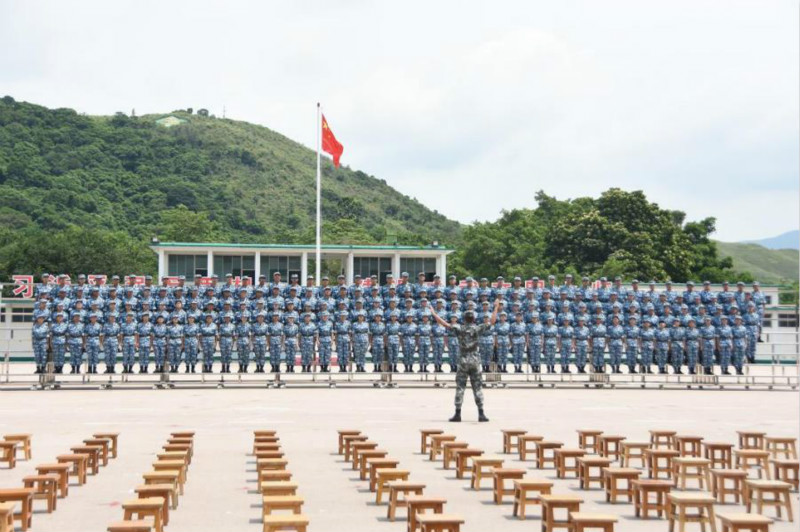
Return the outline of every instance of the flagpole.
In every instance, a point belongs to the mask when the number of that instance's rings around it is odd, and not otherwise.
[[[316,130],[317,134],[317,151],[316,184],[316,236],[315,275],[315,283],[320,284],[321,266],[321,161],[321,111],[319,101],[317,105]]]

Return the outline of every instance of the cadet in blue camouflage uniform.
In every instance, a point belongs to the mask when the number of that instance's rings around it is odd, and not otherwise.
[[[640,328],[637,324],[637,318],[635,315],[631,315],[628,320],[628,324],[625,331],[626,362],[630,374],[634,374],[637,373],[636,368],[637,363],[641,332]]]
[[[308,373],[312,372],[312,364],[314,360],[318,334],[316,325],[311,320],[312,314],[303,314],[303,323],[299,326],[300,340],[301,357],[302,373]]]
[[[286,315],[286,322],[284,325],[284,350],[287,367],[287,372],[293,373],[296,360],[296,356],[298,348],[298,339],[300,332],[299,326],[296,322],[293,312]]]
[[[467,311],[464,316],[465,325],[449,324],[433,311],[432,315],[436,322],[454,332],[459,341],[460,356],[458,360],[456,379],[455,413],[450,422],[461,422],[461,410],[465,388],[468,378],[472,387],[475,401],[479,411],[479,422],[489,422],[484,412],[480,358],[478,352],[479,337],[485,328],[490,328],[494,326],[500,306],[501,298],[496,298],[493,313],[488,324],[477,325],[474,311]]]
[[[749,363],[755,363],[756,348],[761,320],[757,312],[756,304],[751,301],[746,304],[746,311],[742,318],[743,320],[743,324],[746,328],[748,332],[747,339],[747,344],[746,357]]]
[[[533,372],[538,373],[541,371],[541,360],[543,341],[543,327],[539,320],[539,312],[533,311],[530,315],[530,322],[526,327],[527,339],[528,361]]]
[[[218,339],[218,327],[214,320],[214,314],[205,314],[204,319],[204,323],[200,326],[201,346],[203,354],[203,373],[211,373],[213,364],[216,347]]]
[[[544,348],[544,354],[547,367],[548,373],[555,373],[555,364],[556,354],[558,347],[558,328],[554,322],[555,318],[552,313],[549,313],[546,318],[546,323],[543,328]]]
[[[353,355],[356,365],[356,372],[362,373],[365,372],[366,355],[369,345],[369,325],[366,321],[366,316],[362,313],[357,314],[356,322],[352,324],[353,344]]]
[[[688,326],[685,331],[686,352],[687,364],[688,365],[690,374],[696,374],[696,367],[698,363],[698,359],[700,344],[700,331],[697,327],[696,318],[692,317],[688,321]]]
[[[437,373],[443,373],[443,368],[442,370],[444,355],[446,333],[447,335],[447,329],[438,323],[434,321],[432,328],[432,348],[434,367],[434,371]]]
[[[431,350],[432,336],[432,326],[430,320],[431,315],[428,310],[426,313],[421,313],[421,322],[418,328],[418,344],[420,364],[420,373],[428,373],[429,354]]]
[[[252,326],[249,322],[249,315],[243,312],[240,317],[240,321],[235,328],[235,333],[237,352],[238,366],[238,373],[247,373],[250,359]]]
[[[125,314],[125,321],[120,327],[120,332],[122,336],[123,374],[128,374],[133,372],[133,367],[136,357],[136,342],[137,326],[132,313]]]
[[[640,333],[641,343],[641,373],[651,374],[652,370],[651,366],[653,362],[656,336],[656,331],[653,327],[653,322],[646,319],[643,321]]]
[[[575,350],[575,342],[574,337],[575,331],[571,323],[571,318],[568,314],[562,317],[562,324],[559,328],[558,343],[558,350],[561,356],[561,365],[562,373],[570,373],[569,362],[570,354]]]
[[[194,314],[187,312],[187,323],[184,327],[184,349],[185,373],[195,373],[198,355],[199,340],[200,330],[200,326],[197,322]]]
[[[728,316],[722,315],[720,319],[720,326],[717,330],[717,336],[719,344],[720,358],[720,365],[723,375],[730,375],[729,368],[731,360],[733,345],[733,331],[728,322]]]
[[[184,333],[184,328],[180,321],[180,316],[173,313],[171,323],[167,326],[168,350],[168,356],[171,373],[177,373],[182,356]]]
[[[605,349],[606,345],[607,329],[603,322],[603,316],[599,314],[595,316],[595,324],[591,331],[592,364],[594,371],[600,373],[605,373]]]
[[[576,364],[578,373],[585,373],[585,366],[587,361],[589,346],[589,340],[591,336],[591,331],[586,325],[586,316],[579,314],[577,318],[578,327],[575,327],[574,332],[576,359]]]
[[[53,354],[54,366],[54,372],[58,374],[63,373],[63,366],[65,362],[66,344],[66,338],[68,326],[64,318],[64,314],[57,314],[54,322],[51,326],[50,335],[50,340],[51,350]]]
[[[451,369],[451,373],[456,373],[458,361],[460,357],[460,346],[457,331],[452,328],[447,328],[447,341],[448,357]],[[450,312],[448,315],[448,320],[450,325],[457,325],[460,318],[460,312]]]
[[[338,318],[335,323],[334,328],[337,357],[337,362],[340,372],[347,372],[350,358],[351,344],[351,337],[352,325],[348,318],[348,311],[341,311],[336,314]]]
[[[267,344],[267,340],[269,325],[265,320],[266,313],[256,313],[256,322],[252,325],[253,343],[253,349],[255,357],[256,367],[255,373],[264,373],[264,366],[266,362]]]
[[[378,372],[382,371],[382,365],[384,360],[385,346],[386,326],[383,322],[383,318],[381,313],[375,313],[369,330],[370,334],[369,340],[372,359],[374,366],[373,371]]]
[[[274,312],[271,316],[271,321],[268,327],[269,344],[270,362],[271,366],[270,371],[273,373],[280,373],[280,362],[281,356],[284,346],[284,326],[281,321],[281,317],[278,312]],[[287,358],[287,370],[288,372],[289,362]]]
[[[38,315],[35,323],[32,329],[32,344],[36,367],[35,373],[40,374],[45,373],[45,369],[47,362],[48,343],[50,334],[50,327],[45,321],[45,315]]]
[[[101,346],[100,338],[102,331],[102,327],[98,322],[98,315],[89,313],[89,322],[84,328],[85,337],[86,339],[84,347],[88,364],[88,373],[93,374],[97,373],[96,367],[99,362],[99,358]]]
[[[714,354],[717,344],[717,336],[716,329],[712,324],[712,317],[707,315],[704,318],[704,323],[700,330],[700,336],[702,340],[701,347],[701,360],[705,375],[713,375]]]
[[[749,332],[743,324],[742,316],[738,315],[734,319],[734,326],[732,327],[733,349],[733,364],[736,370],[737,375],[743,375],[743,364],[746,356],[746,352]]]
[[[659,329],[655,332],[656,348],[656,364],[658,367],[659,374],[667,374],[666,366],[668,361],[670,346],[671,333],[669,328],[668,330],[666,321],[659,321]]]
[[[625,331],[617,314],[612,314],[612,320],[611,324],[607,329],[607,333],[609,340],[609,350],[611,367],[613,373],[617,374],[621,373],[620,367],[622,360],[622,354],[624,345]]]
[[[523,373],[522,366],[524,362],[528,331],[521,312],[517,312],[514,316],[514,320],[511,324],[506,323],[506,312],[499,312],[499,322],[495,325],[495,331],[497,335],[498,353],[499,371],[503,373],[507,372],[506,367],[507,354],[510,348],[512,355],[512,361],[515,369],[515,373]]]
[[[495,341],[493,332],[491,328],[484,328],[479,336],[479,351],[483,372],[489,372],[493,354]],[[491,317],[491,313],[486,313],[481,316],[481,322],[487,324],[488,324]]]
[[[221,362],[222,364],[221,373],[229,373],[232,360],[233,345],[235,341],[236,327],[232,322],[232,316],[230,312],[222,311],[222,323],[220,324],[218,333],[219,337],[219,345]]]
[[[154,325],[150,322],[150,312],[142,312],[140,318],[141,322],[137,326],[137,345],[139,360],[139,373],[148,373],[149,360],[151,347],[153,344],[153,331]]]
[[[407,373],[413,372],[414,355],[416,350],[417,342],[417,326],[414,322],[415,313],[407,312],[405,315],[406,322],[401,325],[401,337],[403,348],[404,371]]]
[[[80,366],[82,362],[84,346],[84,324],[79,313],[75,312],[72,316],[72,321],[69,325],[67,330],[68,344],[70,355],[71,374],[76,374],[80,373]]]
[[[675,374],[682,374],[682,366],[684,361],[685,345],[685,330],[681,325],[680,317],[676,316],[672,318],[672,326],[670,330],[670,361]]]
[[[330,368],[332,349],[333,323],[330,319],[330,314],[326,311],[320,312],[320,320],[317,325],[318,333],[319,355],[319,361],[321,368],[321,372],[326,373],[330,372]]]

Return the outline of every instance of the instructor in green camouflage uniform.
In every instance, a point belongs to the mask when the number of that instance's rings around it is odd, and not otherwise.
[[[490,328],[495,324],[500,306],[501,298],[496,298],[492,315],[488,323],[477,324],[474,311],[468,310],[464,315],[464,324],[451,324],[444,320],[431,308],[431,313],[434,318],[441,326],[453,330],[458,338],[460,349],[460,357],[457,363],[455,407],[456,409],[454,416],[448,421],[455,422],[461,422],[461,407],[468,377],[469,378],[478,410],[480,422],[489,422],[488,418],[484,415],[481,368],[481,361],[479,353],[479,337],[485,330]]]

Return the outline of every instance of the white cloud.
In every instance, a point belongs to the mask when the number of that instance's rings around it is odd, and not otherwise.
[[[562,198],[596,194],[611,186],[642,189],[664,207],[685,210],[691,219],[716,215],[720,240],[760,238],[798,227],[798,6],[787,0],[719,2],[709,0],[660,3],[628,1],[510,2],[406,2],[401,5],[353,0],[345,2],[95,2],[17,1],[0,3],[0,46],[9,52],[0,57],[0,92],[48,106],[69,106],[88,113],[158,112],[185,107],[207,107],[213,112],[266,125],[310,146],[314,144],[314,103],[321,99],[332,127],[345,146],[344,164],[368,171],[440,212],[463,221],[495,219],[501,209],[531,206],[536,189]]]

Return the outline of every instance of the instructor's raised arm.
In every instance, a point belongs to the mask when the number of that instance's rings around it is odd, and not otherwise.
[[[501,299],[500,297],[496,297],[493,312],[490,319],[490,325],[494,325],[496,322],[498,314],[499,308],[500,310]]]
[[[437,314],[433,308],[430,309],[430,310],[434,320],[442,326],[448,329],[452,326],[448,323]]]

